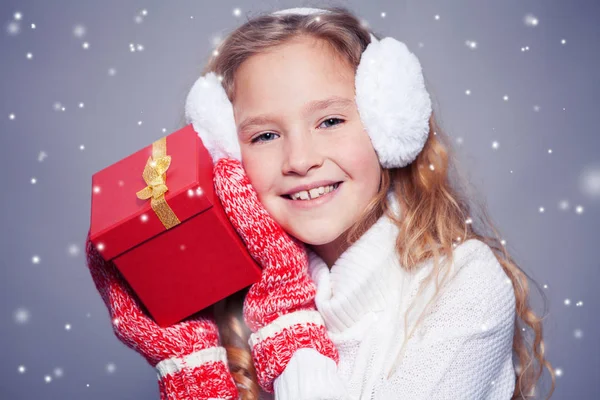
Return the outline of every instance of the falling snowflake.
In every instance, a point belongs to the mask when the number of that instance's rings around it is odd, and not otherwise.
[[[600,199],[600,165],[592,165],[585,168],[580,175],[579,179],[579,183],[580,189],[582,193],[591,198]]]
[[[14,319],[17,324],[24,324],[28,322],[29,322],[31,316],[29,310],[26,309],[22,307],[17,309],[14,313]]]
[[[534,27],[538,25],[539,23],[539,22],[538,18],[531,14],[527,14],[524,18],[524,22],[526,26]]]

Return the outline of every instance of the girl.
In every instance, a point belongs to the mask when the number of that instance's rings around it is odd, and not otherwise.
[[[259,282],[178,325],[161,330],[146,315],[111,264],[103,262],[88,240],[88,262],[95,282],[109,309],[117,336],[157,367],[162,398],[222,398],[267,399],[272,391],[277,399],[518,399],[530,397],[545,367],[550,371],[554,391],[554,373],[544,354],[541,320],[529,308],[527,278],[495,237],[486,233],[486,227],[496,232],[484,211],[480,227],[471,220],[472,210],[456,172],[450,142],[436,125],[417,59],[397,40],[376,38],[346,8],[294,9],[254,18],[235,30],[222,42],[188,96],[185,113],[215,161],[215,188],[231,221],[264,271]],[[527,342],[527,333],[533,334],[533,343]]]

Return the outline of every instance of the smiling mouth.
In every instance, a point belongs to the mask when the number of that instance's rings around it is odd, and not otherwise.
[[[307,199],[297,198],[296,199],[292,198],[289,194],[282,195],[280,196],[288,200],[295,201],[309,201],[316,200],[327,195],[336,191],[340,187],[343,182],[341,181],[330,186],[333,186],[333,189],[328,192],[320,194],[317,197],[313,198],[310,195],[310,191]]]

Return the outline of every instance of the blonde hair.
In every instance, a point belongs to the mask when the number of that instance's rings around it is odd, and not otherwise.
[[[436,292],[442,284],[438,279],[444,268],[438,263],[442,256],[450,265],[456,237],[461,241],[477,239],[485,243],[491,248],[506,274],[511,279],[515,294],[517,315],[514,328],[513,349],[518,358],[515,390],[511,399],[526,399],[531,397],[543,372],[543,367],[547,367],[552,379],[552,385],[548,398],[553,394],[555,386],[555,376],[550,363],[545,358],[544,342],[542,338],[542,319],[536,316],[529,305],[529,279],[507,252],[483,204],[479,207],[482,216],[477,220],[468,200],[474,199],[466,180],[461,176],[451,143],[438,126],[432,113],[428,139],[422,151],[414,162],[403,168],[383,169],[379,191],[366,208],[362,216],[346,234],[348,244],[354,243],[384,212],[393,219],[401,231],[396,242],[401,265],[408,270],[416,269],[420,263],[433,257],[434,269],[424,284],[436,277]],[[362,53],[370,41],[369,33],[362,25],[359,19],[344,7],[325,7],[332,13],[316,16],[290,15],[261,15],[251,19],[228,35],[208,62],[201,74],[212,71],[223,77],[222,83],[229,98],[233,103],[234,76],[238,67],[251,56],[303,35],[323,40],[356,69]],[[226,348],[230,368],[244,400],[257,399],[260,391],[247,341],[250,333],[242,318],[242,305],[247,288],[218,303],[214,308],[221,335],[222,345]],[[389,189],[394,191],[402,210],[402,220],[397,220],[390,214],[386,194]],[[534,336],[532,344],[526,340],[528,332]]]

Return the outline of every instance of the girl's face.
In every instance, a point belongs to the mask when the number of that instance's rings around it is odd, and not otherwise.
[[[306,37],[300,37],[263,53],[251,56],[238,69],[235,76],[234,113],[244,168],[261,202],[272,217],[286,232],[312,247],[330,266],[345,249],[341,247],[345,232],[356,222],[368,203],[378,192],[381,173],[379,161],[360,119],[355,101],[354,69],[322,40]],[[297,186],[308,185],[308,189],[341,182],[336,190],[314,200],[292,200],[286,194],[300,191]]]

